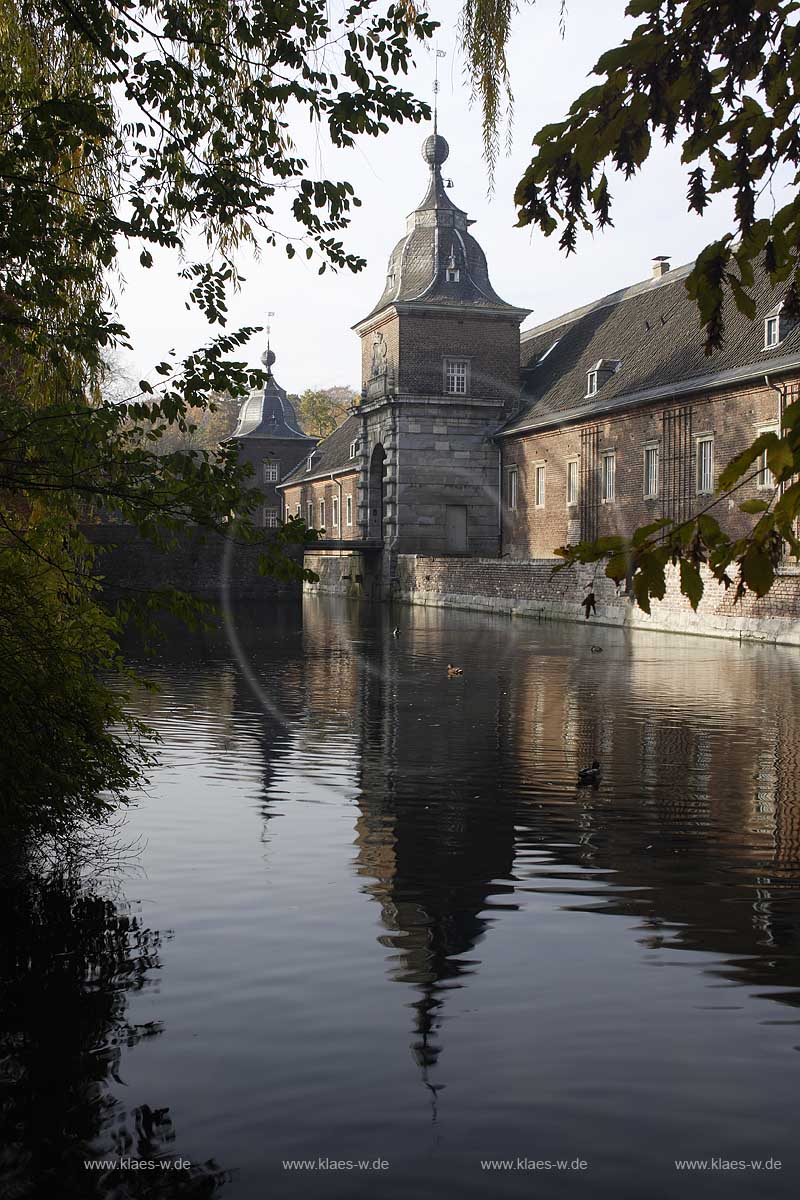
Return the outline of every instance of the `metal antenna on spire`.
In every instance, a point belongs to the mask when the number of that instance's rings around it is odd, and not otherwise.
[[[271,318],[275,316],[275,311],[268,311],[266,315],[267,317],[266,329],[267,339],[267,344],[266,348],[268,354],[270,349],[271,322]]]
[[[438,94],[439,90],[438,71],[438,63],[439,59],[446,57],[446,52],[437,48],[434,50],[435,58],[435,76],[433,85],[434,101],[434,135],[437,134],[438,106]]]

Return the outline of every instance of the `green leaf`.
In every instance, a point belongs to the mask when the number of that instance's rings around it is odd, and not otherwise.
[[[632,546],[636,548],[640,547],[656,533],[672,524],[670,520],[666,518],[662,518],[643,526],[639,527],[635,532],[632,539]]]
[[[703,594],[704,586],[698,565],[688,559],[680,558],[680,582],[681,592],[689,599],[692,609],[696,611]]]
[[[794,472],[794,454],[790,445],[786,439],[782,439],[767,447],[767,465],[777,480],[781,480],[786,472],[790,473]]]
[[[724,492],[730,490],[760,456],[766,450],[777,445],[779,439],[774,432],[768,432],[758,436],[745,450],[731,460],[719,476],[719,490]]]
[[[621,582],[627,577],[629,564],[629,560],[628,555],[618,554],[612,556],[606,565],[605,572],[606,576],[611,579],[617,584]]]
[[[742,579],[749,589],[759,596],[765,595],[770,589],[774,580],[774,568],[768,553],[759,546],[751,546],[740,562],[740,570]]]
[[[707,546],[715,546],[723,536],[719,524],[715,518],[708,514],[700,514],[697,519],[698,532]]]
[[[755,514],[765,512],[769,507],[768,502],[762,499],[748,499],[739,505],[740,511],[747,514]]]
[[[626,547],[628,541],[624,538],[619,536],[605,536],[597,539],[593,544],[593,548],[601,555],[609,553],[618,553]]]

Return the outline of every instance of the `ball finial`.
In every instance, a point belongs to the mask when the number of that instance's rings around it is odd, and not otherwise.
[[[269,369],[272,367],[276,360],[276,354],[270,349],[263,353],[261,357],[261,362]]]
[[[425,162],[431,165],[441,166],[447,159],[449,155],[449,146],[446,140],[437,133],[427,137],[423,143],[422,148],[422,156]]]

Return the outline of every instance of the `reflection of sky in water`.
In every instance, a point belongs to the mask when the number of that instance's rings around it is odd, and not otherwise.
[[[280,610],[271,635],[240,612],[237,623],[250,669],[277,707],[265,714],[224,644],[170,638],[154,668],[162,693],[141,698],[140,709],[164,737],[163,764],[129,821],[129,833],[147,838],[141,868],[123,887],[147,927],[166,933],[148,987],[128,995],[126,1019],[139,1025],[157,1020],[164,1031],[122,1054],[116,1091],[127,1106],[169,1107],[176,1153],[199,1163],[212,1156],[235,1175],[221,1190],[232,1196],[486,1196],[634,1195],[644,1182],[656,1195],[790,1195],[799,1183],[793,1116],[798,1084],[798,889],[800,842],[794,705],[799,667],[793,650],[409,609],[362,612],[337,602],[310,601],[302,623]],[[764,1193],[752,1174],[675,1175],[673,1158],[713,1155],[785,1159]],[[481,1157],[587,1158],[591,1168],[581,1179],[480,1172]],[[282,1173],[282,1158],[388,1158],[393,1166],[380,1177]],[[597,754],[605,771],[600,789],[575,790],[576,773]],[[464,676],[448,680],[446,662],[462,664]]]

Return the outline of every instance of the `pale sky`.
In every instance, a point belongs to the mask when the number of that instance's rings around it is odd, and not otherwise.
[[[493,196],[488,196],[478,106],[471,107],[457,35],[458,0],[429,0],[429,13],[442,24],[437,43],[447,54],[440,62],[439,129],[451,146],[444,174],[454,181],[450,196],[477,221],[472,230],[487,255],[492,284],[505,301],[534,310],[526,328],[649,276],[654,255],[670,255],[674,267],[693,259],[702,247],[729,228],[731,205],[727,200],[714,202],[702,219],[686,211],[686,173],[679,165],[679,149],[656,145],[642,173],[633,180],[611,179],[615,228],[579,240],[578,254],[566,259],[553,238],[515,227],[514,188],[529,160],[531,138],[541,126],[563,118],[573,100],[589,85],[587,77],[601,53],[621,41],[631,23],[622,19],[626,0],[569,0],[564,40],[558,30],[559,0],[522,3],[514,22],[510,59],[515,103],[513,147],[498,165]],[[394,127],[380,139],[363,138],[356,150],[325,148],[303,123],[294,132],[313,169],[352,182],[362,202],[343,238],[348,248],[367,258],[368,266],[357,275],[342,271],[321,276],[301,254],[288,261],[283,250],[266,248],[260,261],[243,260],[247,282],[231,303],[229,327],[264,324],[267,310],[274,310],[272,343],[277,355],[276,378],[290,392],[336,385],[360,386],[359,340],[349,327],[369,312],[382,292],[388,256],[405,229],[405,218],[425,194],[427,177],[419,146],[430,129],[413,125]],[[138,251],[121,256],[126,279],[119,310],[135,347],[124,366],[139,379],[172,349],[185,355],[208,339],[208,327],[200,315],[187,313],[174,258],[153,251],[157,266],[149,272],[138,267]],[[421,97],[432,99],[433,54],[420,50],[418,68],[410,85]],[[256,366],[264,345],[252,341],[246,357]]]

